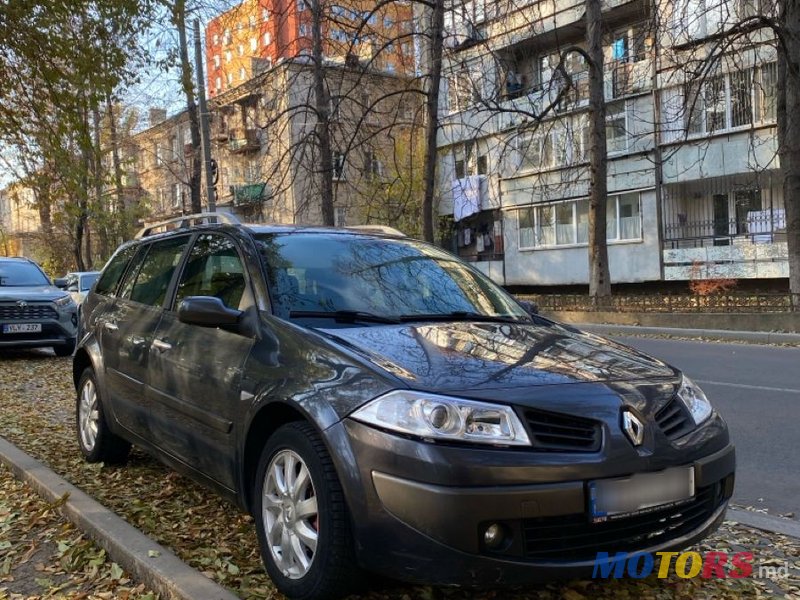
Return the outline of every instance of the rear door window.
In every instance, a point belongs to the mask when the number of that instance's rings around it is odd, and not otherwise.
[[[189,240],[189,236],[181,236],[157,242],[151,244],[134,278],[130,279],[132,285],[124,284],[122,296],[139,303],[152,306],[159,306],[163,304],[170,283]]]

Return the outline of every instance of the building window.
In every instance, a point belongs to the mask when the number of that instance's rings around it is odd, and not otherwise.
[[[214,55],[213,59],[214,67],[216,68],[220,68],[221,59],[219,55]]]
[[[627,137],[626,107],[624,102],[607,105],[606,124],[607,152],[612,153],[623,152],[627,150]]]
[[[562,202],[524,208],[518,212],[519,249],[580,245],[588,243],[588,230],[589,202],[585,199],[581,200]],[[640,202],[638,192],[619,195],[609,196],[607,207],[607,240],[610,242],[641,239],[641,225]]]
[[[263,8],[262,11],[262,21],[266,23],[267,22],[269,21],[270,17],[270,12],[267,8]]]
[[[243,67],[240,68],[239,76],[240,80],[244,81],[246,78],[246,69]]]
[[[774,96],[774,78],[767,67],[761,69],[762,82],[760,90],[754,88],[754,71],[749,69],[708,77],[702,85],[692,84],[684,87],[684,109],[686,129],[689,135],[708,134],[752,125],[755,115],[763,118],[764,112],[758,115],[754,109],[754,95],[760,103],[769,102]],[[767,96],[762,95],[764,89],[768,89]],[[765,72],[767,87],[763,84]],[[757,90],[762,94],[753,94]]]
[[[258,41],[257,38],[251,38],[250,43],[250,48],[252,53],[258,52],[257,51],[258,45]]]
[[[759,102],[759,120],[763,122],[776,122],[776,103],[777,81],[777,62],[771,62],[762,66],[760,70],[760,84],[758,90],[757,98]]]
[[[613,241],[632,240],[641,239],[642,235],[641,225],[640,194],[636,193],[629,193],[607,197],[607,241]]]
[[[232,37],[230,29],[226,29],[224,32],[223,39],[223,44],[226,45],[230,45],[232,41]]]
[[[299,27],[299,35],[302,37],[306,37],[310,35],[310,30],[309,26],[305,23],[301,23]]]
[[[241,44],[239,44],[237,49],[239,57],[244,55],[244,46]]]
[[[333,180],[345,180],[346,176],[345,171],[345,154],[337,150],[333,152],[332,158]]]
[[[307,6],[306,5],[305,0],[297,0],[297,10],[298,12],[302,12],[306,10]]]
[[[365,160],[364,167],[364,174],[367,179],[379,178],[383,176],[383,164],[376,156],[374,151],[369,150],[365,152],[364,159]]]
[[[271,42],[271,36],[270,32],[265,32],[263,38],[263,42],[265,46],[269,46]]]
[[[218,45],[220,40],[220,38],[219,34],[214,34],[213,39],[213,45]]]
[[[248,19],[248,23],[250,28],[253,29],[256,27],[256,16],[254,15],[249,15]]]
[[[182,208],[183,204],[183,187],[181,183],[176,183],[171,187],[172,197],[172,209],[178,209]]]
[[[334,225],[337,227],[347,227],[347,207],[336,207],[334,217]]]
[[[229,72],[226,77],[228,85],[231,85],[233,82],[233,74]]]
[[[215,88],[217,91],[221,90],[222,86],[222,82],[221,77],[217,76],[215,79]]]
[[[232,59],[232,54],[230,50],[226,50],[225,55],[226,63],[230,63]]]

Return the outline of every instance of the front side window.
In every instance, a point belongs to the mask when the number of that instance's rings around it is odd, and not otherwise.
[[[133,301],[152,306],[160,306],[166,297],[167,289],[188,242],[188,235],[165,240],[151,244],[143,261],[131,283],[130,289],[124,289],[122,295]]]
[[[205,234],[198,237],[191,251],[178,285],[175,303],[176,307],[184,299],[191,296],[211,296],[219,298],[229,308],[240,309],[245,294],[246,284],[244,268],[234,243],[230,238],[216,234]]]
[[[268,275],[268,282],[275,314],[282,318],[303,318],[296,313],[313,312],[356,311],[389,318],[408,318],[459,313],[527,319],[525,312],[500,288],[450,254],[436,247],[409,239],[386,239],[344,234],[262,234],[257,236],[261,257]]]
[[[122,249],[113,256],[103,270],[99,278],[95,291],[96,293],[104,295],[113,295],[120,280],[130,260],[133,256],[137,249],[137,246],[132,245]]]

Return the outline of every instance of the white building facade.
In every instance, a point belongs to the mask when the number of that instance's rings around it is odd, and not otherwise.
[[[662,4],[648,0],[603,0],[604,54],[608,180],[607,237],[612,283],[709,278],[788,278],[783,205],[778,169],[775,119],[776,55],[767,33],[757,32],[726,49],[725,55],[714,55],[721,34],[755,10],[746,0],[725,0],[706,10],[704,0],[682,0]],[[444,116],[438,139],[441,226],[450,247],[497,281],[509,286],[556,286],[588,283],[588,72],[581,50],[585,45],[584,1],[473,0],[453,6],[446,19],[446,51],[440,113]]]

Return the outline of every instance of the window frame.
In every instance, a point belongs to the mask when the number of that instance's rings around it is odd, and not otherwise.
[[[138,263],[130,266],[118,289],[118,299],[151,309],[163,310],[168,302],[173,296],[178,274],[181,273],[187,255],[188,249],[192,247],[192,243],[196,234],[186,233],[149,241],[140,245],[141,252],[141,258]],[[185,244],[171,277],[167,285],[164,297],[160,304],[147,304],[131,298],[131,294],[136,285],[138,277],[154,246],[158,244],[170,242],[176,240],[185,240]],[[124,284],[128,282],[130,277],[131,287],[128,294],[123,293]],[[140,253],[138,252],[131,258],[131,263],[140,257]]]

